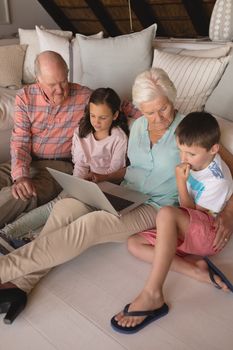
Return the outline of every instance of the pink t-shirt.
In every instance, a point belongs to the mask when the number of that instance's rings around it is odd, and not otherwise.
[[[90,170],[98,174],[108,174],[118,170],[126,165],[126,159],[127,145],[128,139],[125,133],[122,129],[118,127],[114,127],[111,131],[111,135],[102,140],[96,140],[93,134],[89,133],[85,138],[79,138],[79,129],[77,128],[74,133],[73,137],[72,146],[72,155],[74,166],[74,170],[73,175],[78,177],[85,178]]]

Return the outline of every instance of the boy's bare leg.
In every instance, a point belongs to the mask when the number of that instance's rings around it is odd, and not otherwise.
[[[142,291],[131,304],[128,311],[133,311],[152,310],[160,308],[164,302],[163,291],[162,291],[165,280],[170,267],[176,271],[203,282],[207,282],[211,283],[209,278],[208,269],[204,260],[197,262],[185,260],[175,255],[176,251],[178,238],[182,239],[187,231],[189,224],[189,214],[177,208],[165,207],[158,213],[156,221],[157,229],[157,233],[156,244],[152,261],[152,269],[144,287]],[[118,324],[124,327],[133,327],[142,322],[145,317],[131,316],[126,316],[121,312],[115,317],[118,322]],[[149,261],[151,258],[151,250],[147,249],[149,247],[143,246],[144,251],[141,256],[145,261]],[[215,276],[217,281],[224,287],[227,287]]]
[[[183,238],[189,224],[189,215],[185,212],[177,208],[169,207],[164,207],[159,212],[156,219],[157,233],[156,244],[155,246],[151,272],[141,293],[136,298],[129,307],[129,311],[152,310],[160,308],[164,303],[163,290],[163,285],[173,259],[176,253],[177,242],[181,232]],[[133,327],[142,322],[145,317],[133,316],[126,316],[121,313],[116,316],[117,323],[124,327]]]
[[[170,266],[170,270],[183,274],[188,277],[195,279],[200,282],[212,284],[212,281],[210,280],[208,268],[207,264],[202,257],[198,256],[191,255],[187,255],[183,257],[175,255]],[[138,234],[136,234],[129,237],[128,242],[128,249],[132,255],[148,263],[152,263],[154,258],[154,247],[143,237]],[[218,275],[214,275],[215,280],[224,291],[230,291],[225,284]]]

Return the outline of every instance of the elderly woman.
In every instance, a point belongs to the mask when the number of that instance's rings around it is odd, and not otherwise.
[[[126,171],[122,185],[150,195],[150,200],[122,217],[117,217],[104,211],[97,211],[75,199],[69,198],[63,199],[57,202],[46,224],[38,237],[30,243],[5,256],[0,258],[0,280],[2,284],[0,288],[0,307],[7,302],[12,306],[4,320],[9,324],[26,305],[27,295],[41,278],[53,267],[75,258],[88,248],[94,245],[107,242],[120,242],[126,240],[128,236],[147,229],[153,228],[157,211],[163,205],[177,205],[177,193],[174,170],[179,161],[179,154],[175,141],[174,132],[182,117],[174,108],[174,103],[176,96],[176,89],[165,72],[160,69],[152,69],[143,73],[136,78],[133,88],[133,97],[134,103],[144,115],[133,123],[130,135],[128,153],[130,164]],[[218,239],[216,243],[220,248],[222,240],[230,231],[229,214],[232,209],[231,200],[222,216],[221,220],[225,219],[226,225],[220,224]],[[196,277],[189,264],[184,261],[178,270],[197,279],[198,270],[204,281],[209,281],[207,266],[196,266]],[[2,312],[6,312],[6,308],[2,307]]]

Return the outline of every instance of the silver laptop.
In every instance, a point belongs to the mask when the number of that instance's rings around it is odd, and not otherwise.
[[[116,185],[109,182],[102,182],[97,184],[56,170],[50,168],[46,168],[61,186],[68,194],[84,203],[93,207],[100,210],[104,210],[113,214],[119,216],[128,212],[143,203],[151,197],[140,192],[131,190],[130,190],[123,186]]]

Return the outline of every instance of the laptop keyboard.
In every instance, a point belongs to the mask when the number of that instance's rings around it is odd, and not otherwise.
[[[104,192],[103,192],[104,194],[115,209],[117,211],[119,211],[124,209],[128,207],[134,203],[135,202],[130,201],[114,195]]]

